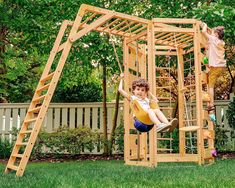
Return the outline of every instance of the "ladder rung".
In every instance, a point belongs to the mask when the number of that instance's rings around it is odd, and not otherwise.
[[[197,126],[189,126],[185,127],[179,128],[180,131],[186,131],[184,132],[189,131],[195,131],[199,129],[201,127]]]
[[[32,133],[32,130],[27,130],[23,131],[20,131],[19,134],[28,134]]]
[[[174,79],[171,77],[156,77],[156,79]]]
[[[157,151],[173,151],[173,149],[165,148],[158,148]]]
[[[198,120],[196,119],[192,119],[188,120],[182,120],[185,122],[194,122]]]
[[[163,140],[163,141],[167,140],[172,141],[174,139],[172,138],[157,138],[157,140]]]
[[[40,80],[40,82],[44,82],[51,79],[53,77],[54,73],[55,72],[53,72],[49,74]]]
[[[13,157],[22,158],[23,156],[23,154],[12,154],[11,156]]]
[[[43,99],[44,97],[45,99],[46,94],[41,96],[40,96],[34,99],[33,98],[33,102],[39,101]]]
[[[17,171],[19,167],[14,165],[9,165],[11,164],[7,165],[7,168],[10,169]]]
[[[24,123],[28,123],[33,122],[37,120],[37,118],[32,118],[34,119],[25,120]]]
[[[42,106],[38,107],[28,110],[29,113],[38,112],[40,111],[41,107]]]
[[[174,98],[170,97],[157,97],[158,100],[172,100]]]
[[[45,85],[36,90],[36,92],[38,92],[48,89],[50,85],[50,83],[49,83]]]
[[[27,142],[23,142],[21,143],[16,143],[16,145],[25,145],[25,146],[29,143]]]

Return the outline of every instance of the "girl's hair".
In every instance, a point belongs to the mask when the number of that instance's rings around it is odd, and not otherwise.
[[[215,28],[214,29],[214,33],[217,33],[218,35],[218,37],[221,41],[223,39],[224,35],[224,26],[219,26]]]
[[[148,82],[144,79],[141,78],[132,82],[132,91],[135,90],[136,87],[145,87],[146,92],[150,91],[149,90],[149,86]]]

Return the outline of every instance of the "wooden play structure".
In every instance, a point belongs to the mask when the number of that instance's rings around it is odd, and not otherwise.
[[[195,19],[156,18],[149,20],[83,4],[80,8],[76,17],[75,21],[64,20],[62,24],[46,65],[39,82],[17,138],[17,139],[5,171],[7,173],[14,169],[17,176],[22,176],[24,172],[32,150],[36,140],[49,105],[66,60],[70,52],[72,45],[82,37],[92,31],[104,32],[113,35],[122,37],[123,41],[123,55],[125,79],[125,90],[130,91],[132,81],[139,77],[146,78],[150,85],[150,91],[158,97],[159,101],[168,101],[169,106],[161,106],[161,108],[170,120],[173,111],[177,110],[174,106],[178,100],[179,131],[179,152],[174,154],[171,147],[172,143],[171,133],[156,133],[156,127],[147,133],[139,133],[135,130],[129,102],[126,99],[124,103],[125,148],[124,150],[125,164],[130,165],[136,165],[154,167],[160,162],[195,162],[203,165],[206,161],[213,162],[213,158],[210,151],[214,149],[214,136],[213,123],[209,120],[207,111],[203,110],[203,90],[207,91],[207,82],[206,77],[202,70],[203,68],[202,60],[206,41],[201,33],[200,28],[201,22]],[[178,97],[175,98],[173,90],[176,91]],[[175,60],[177,65],[171,64]]]

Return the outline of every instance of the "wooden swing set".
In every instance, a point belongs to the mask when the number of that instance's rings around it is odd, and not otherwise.
[[[15,170],[17,176],[22,176],[24,172],[32,150],[38,135],[52,97],[73,43],[91,31],[103,32],[122,37],[123,41],[123,56],[125,80],[124,90],[130,91],[131,83],[139,77],[147,79],[150,85],[150,92],[157,96],[159,101],[163,100],[173,104],[177,100],[172,97],[172,87],[177,85],[178,99],[179,133],[179,153],[172,153],[172,137],[165,136],[165,133],[156,133],[156,126],[147,133],[137,133],[133,125],[133,119],[130,109],[130,104],[126,99],[124,102],[124,125],[125,129],[124,142],[125,142],[124,153],[125,164],[155,167],[158,162],[195,162],[201,165],[207,161],[213,163],[213,158],[210,151],[214,149],[214,131],[213,124],[209,119],[207,111],[203,109],[203,89],[207,90],[207,83],[202,68],[203,51],[206,44],[206,40],[203,36],[200,30],[200,26],[201,22],[195,19],[156,18],[149,20],[83,4],[80,8],[76,17],[75,21],[66,20],[62,23],[58,34],[44,70],[40,79],[37,87],[20,130],[14,147],[6,167],[5,173]],[[177,77],[178,83],[174,82],[171,72],[173,66],[159,63],[157,59],[162,56],[176,58],[177,60]],[[171,114],[173,110],[178,110],[171,106],[161,106],[161,110],[166,114]],[[169,91],[167,96],[156,95],[161,89]],[[189,66],[186,61],[189,54],[193,56]],[[190,74],[190,84],[186,83],[186,72]],[[163,148],[163,143],[170,141],[170,148]],[[190,147],[188,150],[188,141],[190,141]],[[65,35],[68,30],[70,35]],[[169,115],[168,119],[173,118]],[[187,67],[188,71],[183,67]],[[161,85],[156,81],[160,81]]]

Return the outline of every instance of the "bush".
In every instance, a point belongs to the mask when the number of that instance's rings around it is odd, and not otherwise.
[[[13,144],[8,141],[10,140],[6,139],[2,139],[1,137],[0,142],[0,158],[3,159],[9,158],[13,147]]]
[[[235,129],[235,99],[234,97],[233,101],[232,101],[228,104],[227,117],[229,126],[233,129]]]
[[[98,142],[98,133],[94,132],[88,127],[79,127],[74,129],[70,129],[67,127],[60,127],[56,132],[50,133],[43,131],[40,132],[37,140],[32,152],[31,156],[34,158],[39,158],[49,153],[57,155],[63,154],[67,154],[71,155],[80,154],[82,150],[87,150],[92,151],[97,144]],[[18,131],[14,130],[13,133],[15,136],[16,139],[16,135]]]
[[[55,132],[51,133],[41,132],[38,139],[36,146],[34,150],[34,155],[36,154],[42,153],[44,147],[46,147],[46,150],[51,153],[60,154],[65,153],[73,155],[78,154],[80,154],[82,150],[87,150],[92,151],[97,144],[98,136],[98,134],[93,132],[90,128],[86,127],[79,127],[74,129],[70,129],[67,127],[61,127]]]

